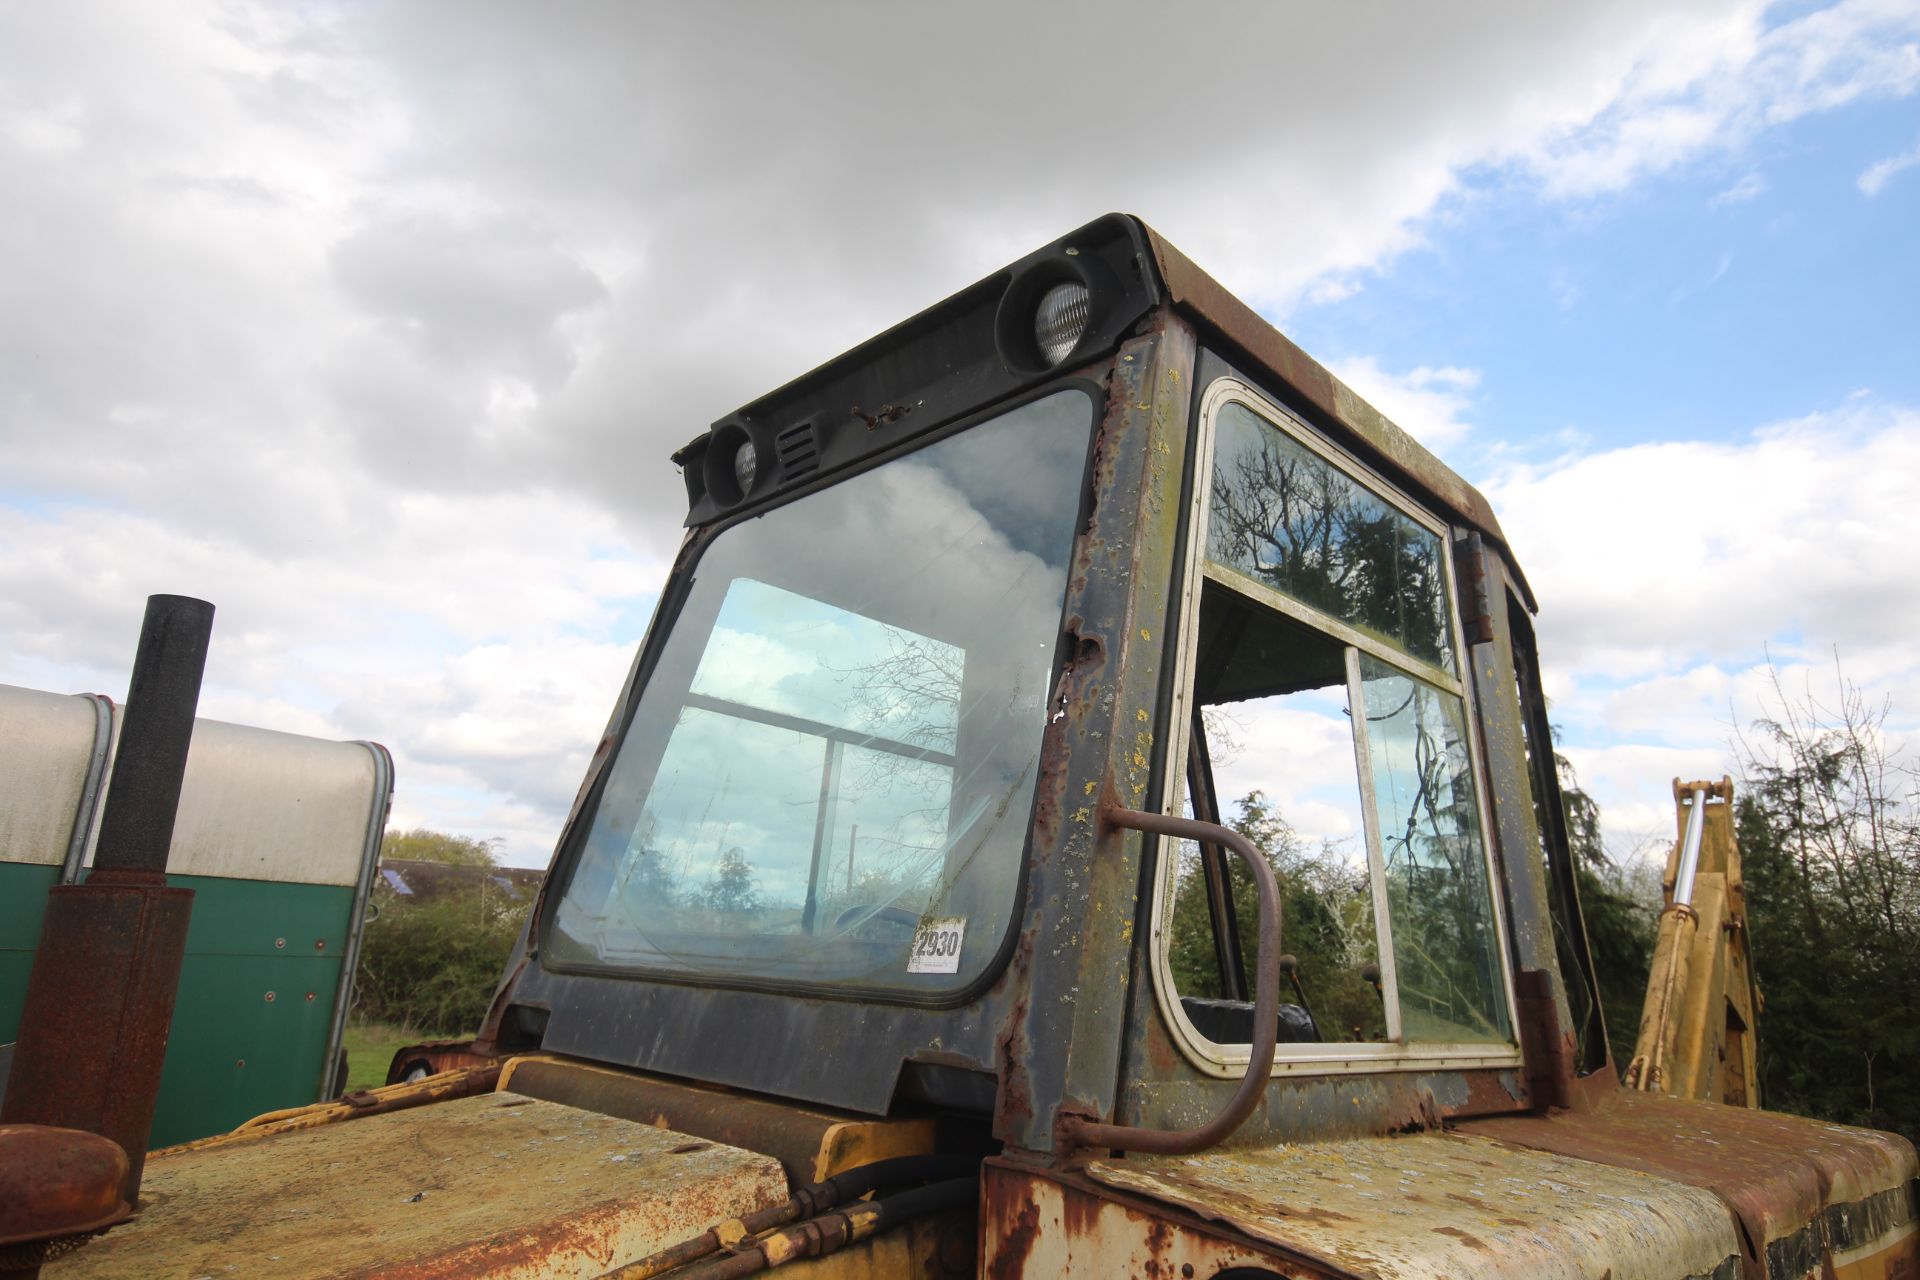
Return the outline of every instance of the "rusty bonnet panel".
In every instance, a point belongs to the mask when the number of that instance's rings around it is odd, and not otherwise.
[[[1822,1256],[1858,1253],[1886,1239],[1905,1238],[1912,1252],[1916,1173],[1920,1174],[1913,1145],[1895,1135],[1780,1114],[1623,1090],[1611,1094],[1593,1111],[1474,1121],[1461,1128],[1502,1143],[1653,1174],[1713,1192],[1736,1214],[1749,1275],[1801,1275],[1821,1264]]]
[[[508,1093],[494,1093],[356,1121],[284,1133],[233,1146],[156,1152],[148,1164],[142,1210],[133,1220],[44,1269],[50,1280],[129,1276],[384,1277],[585,1277],[678,1242],[719,1223],[785,1200],[787,1183],[775,1160],[707,1140]]]
[[[1662,1280],[1706,1276],[1724,1280],[1739,1274],[1739,1241],[1727,1208],[1708,1191],[1656,1177],[1453,1133],[1216,1151],[1196,1156],[1095,1161],[1085,1173],[1104,1186],[1158,1199],[1312,1261],[1336,1274],[1391,1280],[1427,1280],[1471,1276],[1489,1280]]]
[[[1121,1275],[1150,1280],[1191,1280],[1195,1277],[1219,1277],[1228,1272],[1284,1277],[1288,1280],[1336,1280],[1345,1275],[1227,1228],[1211,1226],[1190,1215],[1129,1195],[1118,1195],[1078,1174],[989,1159],[983,1170],[981,1211],[982,1275],[990,1280],[1043,1277],[1049,1280],[1108,1280]]]

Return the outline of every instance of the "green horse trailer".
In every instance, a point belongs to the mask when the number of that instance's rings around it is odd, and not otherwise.
[[[392,788],[391,756],[379,743],[330,741],[200,718],[195,724],[167,868],[168,883],[197,891],[151,1139],[155,1148],[222,1132],[260,1113],[334,1097],[344,1083],[342,1041],[361,934]],[[88,872],[118,743],[120,708],[101,694],[65,695],[0,685],[0,1047],[15,1040],[49,887],[81,882]]]

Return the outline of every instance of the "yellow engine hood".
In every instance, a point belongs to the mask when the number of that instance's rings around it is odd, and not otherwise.
[[[1718,1280],[1909,1280],[1920,1275],[1914,1148],[1898,1136],[1763,1112],[1614,1091],[1589,1110],[1465,1122],[1455,1132],[1225,1149],[1189,1157],[1140,1157],[1092,1162],[1084,1174],[1106,1187],[1171,1203],[1336,1275],[1401,1280],[1470,1276],[1491,1280],[1674,1280],[1705,1276]]]
[[[1191,1157],[1140,1157],[1094,1162],[1085,1173],[1106,1186],[1175,1204],[1315,1265],[1322,1273],[1382,1280],[1592,1280],[1678,1280],[1683,1277],[1737,1278],[1738,1240],[1726,1209],[1711,1193],[1640,1174],[1452,1133],[1219,1150]]]
[[[157,1151],[147,1163],[140,1210],[133,1220],[44,1268],[51,1280],[103,1277],[586,1277],[689,1238],[718,1223],[783,1201],[789,1192],[779,1164],[769,1157],[664,1129],[509,1093],[490,1093],[362,1119],[286,1132],[230,1145]]]

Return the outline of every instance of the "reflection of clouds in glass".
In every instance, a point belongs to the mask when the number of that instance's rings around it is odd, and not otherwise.
[[[1078,486],[1064,490],[1058,485],[1060,476],[1076,475],[1085,463],[1084,440],[1079,437],[1084,427],[1085,403],[1081,396],[1052,396],[1018,409],[1021,432],[1019,448],[1025,453],[1020,465],[1009,468],[1005,457],[983,448],[952,450],[937,461],[953,490],[968,494],[974,506],[1010,546],[1055,564],[1063,551],[1056,536],[1061,509],[1078,506]]]
[[[669,744],[633,846],[661,858],[663,870],[684,894],[705,885],[728,850],[738,848],[754,869],[769,905],[799,906],[806,893],[817,821],[823,752],[819,738],[689,708]],[[948,769],[924,762],[904,761],[882,775],[861,767],[860,757],[884,755],[849,746],[843,759],[827,842],[826,868],[846,869],[848,832],[859,826],[856,869],[917,877],[927,852],[938,847],[946,829]]]
[[[1091,423],[1091,401],[1063,392],[726,530],[706,550],[614,763],[578,870],[562,903],[555,955],[647,962],[655,946],[664,962],[786,976],[904,981],[904,958],[871,909],[886,905],[972,917],[955,982],[968,982],[997,949],[1017,884]],[[715,911],[708,887],[727,858],[751,868],[759,909]]]
[[[820,519],[802,520],[785,545],[794,550],[817,552],[831,547],[831,572],[856,584],[844,606],[862,615],[909,628],[966,649],[982,630],[1012,621],[1018,626],[1046,616],[1049,632],[1060,608],[1049,562],[1012,544],[939,469],[906,461],[871,474],[876,493],[857,505],[818,513]],[[806,595],[818,562],[810,554],[781,565],[780,580]],[[1055,564],[1064,569],[1065,546]]]
[[[752,579],[740,578],[731,583],[692,683],[693,691],[842,728],[950,750],[958,681],[965,654],[961,650]]]
[[[768,901],[783,901],[804,892],[819,793],[821,752],[818,740],[799,733],[695,709],[686,709],[664,755],[636,837],[663,858],[666,870],[684,888],[704,886],[727,849],[738,846],[757,872]]]

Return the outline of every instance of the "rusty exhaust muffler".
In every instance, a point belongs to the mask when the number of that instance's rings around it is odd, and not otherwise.
[[[194,892],[166,886],[165,873],[214,614],[212,604],[188,597],[156,595],[148,599],[92,871],[84,883],[50,888],[0,1119],[0,1124],[52,1126],[99,1134],[124,1148],[128,1163],[122,1193],[129,1206],[137,1202],[187,937]]]

